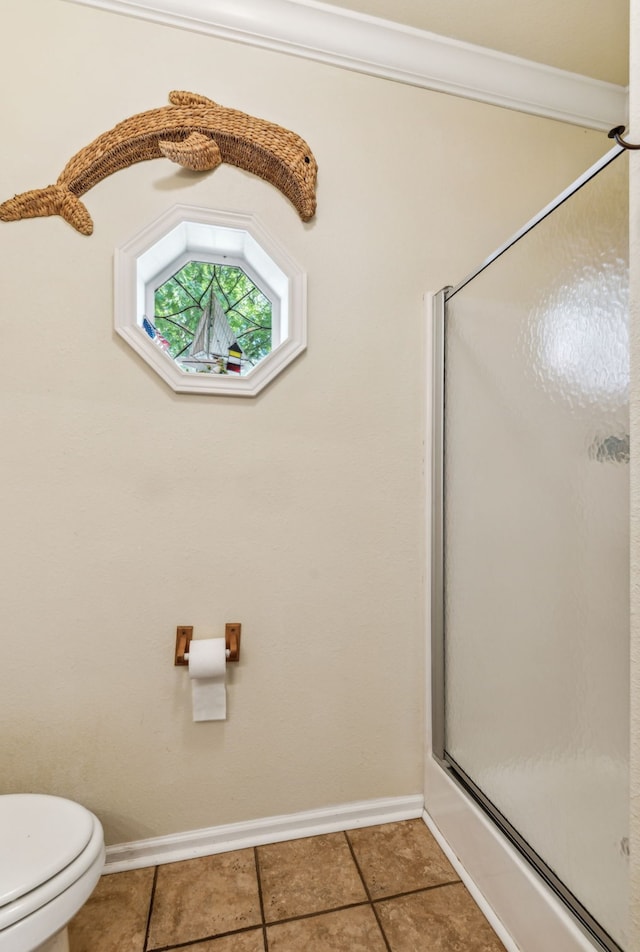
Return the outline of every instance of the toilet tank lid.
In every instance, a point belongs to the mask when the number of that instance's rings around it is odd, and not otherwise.
[[[79,856],[89,843],[93,828],[93,815],[83,806],[63,798],[38,794],[10,794],[0,796],[0,907],[9,904],[58,874]]]

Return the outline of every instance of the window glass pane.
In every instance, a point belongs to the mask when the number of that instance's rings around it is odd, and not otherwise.
[[[189,261],[155,290],[153,323],[147,319],[143,326],[151,338],[172,357],[183,371],[188,373],[245,374],[272,351],[272,303],[240,267],[208,262]]]

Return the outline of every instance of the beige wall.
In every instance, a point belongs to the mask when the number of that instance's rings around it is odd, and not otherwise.
[[[422,293],[459,279],[610,146],[602,134],[51,0],[4,0],[7,42],[0,63],[3,96],[2,198],[53,182],[71,155],[101,132],[135,112],[165,104],[169,89],[190,89],[293,129],[309,141],[319,162],[318,214],[306,227],[278,190],[229,166],[197,179],[157,160],[116,174],[86,195],[96,233],[84,238],[56,218],[0,226],[3,438],[3,660],[0,672],[2,791],[35,790],[70,796],[97,811],[112,843],[363,799],[417,793],[423,786],[423,426]],[[307,352],[255,400],[174,395],[113,332],[112,250],[175,202],[255,213],[309,274],[309,346]],[[243,623],[243,660],[230,677],[227,723],[192,724],[186,671],[172,667],[175,626],[193,623],[200,638],[220,633],[226,619]]]

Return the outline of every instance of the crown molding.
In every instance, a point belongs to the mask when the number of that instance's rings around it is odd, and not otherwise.
[[[627,121],[628,95],[626,88],[353,11],[312,0],[64,0],[70,2],[301,57],[395,81],[604,131]]]

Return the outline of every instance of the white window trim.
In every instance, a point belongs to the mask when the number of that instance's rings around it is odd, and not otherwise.
[[[255,396],[306,348],[306,275],[283,248],[268,233],[255,216],[184,205],[175,205],[115,251],[115,301],[114,318],[116,331],[175,392],[245,396]],[[152,341],[142,327],[143,315],[153,320],[153,291],[167,276],[180,268],[188,260],[209,260],[240,266],[267,294],[273,305],[273,344],[271,352],[246,375],[186,373]]]

